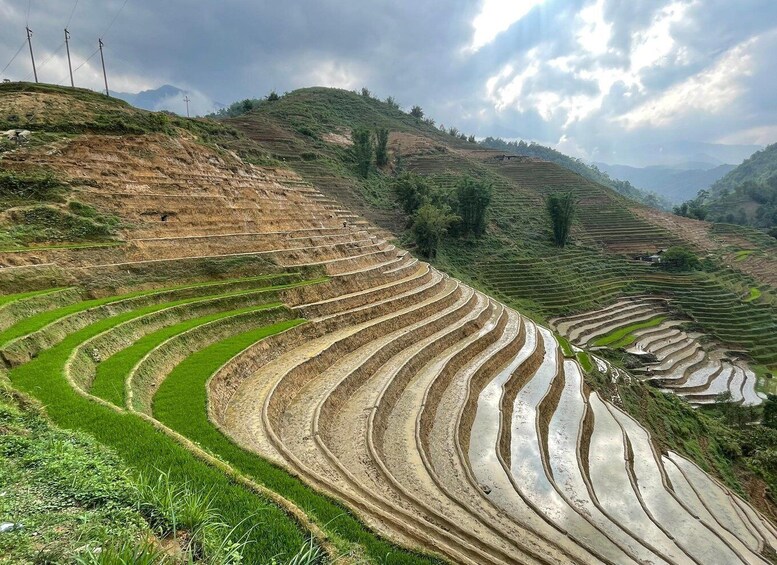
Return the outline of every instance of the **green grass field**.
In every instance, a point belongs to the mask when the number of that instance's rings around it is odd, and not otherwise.
[[[633,333],[638,330],[651,328],[659,325],[666,320],[666,316],[660,316],[644,321],[632,324],[615,330],[594,340],[592,345],[598,347],[602,347],[606,346],[614,349],[626,347],[635,341],[636,337]]]

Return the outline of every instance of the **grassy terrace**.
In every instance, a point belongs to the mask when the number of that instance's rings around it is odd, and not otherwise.
[[[235,317],[247,313],[260,311],[281,306],[281,303],[270,303],[258,306],[251,306],[235,310],[223,311],[185,321],[165,327],[144,336],[128,347],[111,356],[97,365],[96,373],[90,392],[95,395],[118,406],[124,406],[126,398],[125,380],[131,369],[147,354],[164,341],[197,327],[217,321]]]
[[[205,383],[219,367],[263,336],[264,328],[255,330],[236,335],[205,348],[189,356],[168,375],[154,398],[153,405],[154,417],[226,461],[238,470],[294,501],[320,524],[326,524],[326,528],[336,539],[347,544],[359,544],[376,562],[401,563],[432,562],[432,559],[417,557],[375,537],[344,508],[319,495],[285,472],[259,457],[240,448],[230,441],[208,420]],[[303,320],[292,320],[283,323],[289,328]]]
[[[607,334],[596,339],[591,345],[601,347],[606,346],[615,349],[628,346],[632,344],[636,338],[634,331],[656,327],[666,320],[666,316],[659,316],[647,320],[632,324],[612,331]]]
[[[435,559],[408,552],[376,536],[339,504],[319,494],[283,470],[233,444],[207,420],[205,382],[223,363],[256,341],[304,323],[271,299],[287,287],[318,282],[322,279],[302,280],[295,274],[274,275],[188,285],[83,301],[63,308],[55,308],[16,323],[0,334],[4,344],[33,332],[47,333],[58,320],[106,305],[121,303],[126,307],[103,310],[97,319],[90,319],[30,361],[7,371],[13,386],[42,401],[53,421],[62,428],[83,431],[114,450],[134,475],[169,474],[172,483],[207,495],[225,523],[234,528],[233,538],[250,540],[243,550],[244,562],[255,563],[290,560],[306,542],[308,533],[280,507],[232,480],[222,470],[209,466],[182,445],[138,416],[97,403],[75,392],[68,380],[64,369],[74,350],[98,335],[116,331],[126,324],[153,318],[161,309],[190,306],[198,302],[245,294],[257,303],[239,308],[219,310],[181,320],[172,318],[160,328],[151,323],[144,335],[98,364],[93,393],[119,405],[123,403],[125,377],[141,358],[170,339],[209,323],[228,323],[246,314],[266,315],[266,322],[251,330],[237,333],[192,353],[171,372],[153,400],[155,416],[247,476],[293,502],[325,530],[330,540],[344,553],[356,552],[380,563],[433,563]],[[1,299],[7,305],[56,290],[10,295]]]

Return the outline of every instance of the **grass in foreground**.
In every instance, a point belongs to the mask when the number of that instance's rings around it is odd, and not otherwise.
[[[293,501],[340,541],[360,545],[367,556],[376,562],[390,564],[435,563],[433,558],[411,553],[375,536],[342,506],[317,493],[284,471],[258,456],[244,450],[229,440],[208,420],[206,407],[207,397],[205,385],[209,377],[223,364],[238,353],[266,335],[265,327],[228,338],[194,353],[177,366],[163,382],[153,400],[153,411],[154,417],[226,461],[238,470]],[[303,321],[283,322],[290,327]]]
[[[97,365],[95,376],[90,393],[119,406],[124,406],[126,393],[125,386],[125,379],[134,366],[149,352],[166,340],[196,327],[225,318],[255,311],[277,307],[282,304],[278,302],[256,306],[252,306],[236,310],[216,313],[188,320],[172,325],[164,327],[154,332],[147,334],[136,341],[130,346],[117,352]]]
[[[8,385],[0,380],[0,484],[4,493],[0,497],[0,521],[15,524],[13,531],[0,534],[0,560],[4,563],[69,562],[79,553],[119,540],[133,544],[151,536],[150,528],[136,507],[131,495],[126,467],[115,455],[86,434],[60,430],[54,427],[30,401],[13,392]]]
[[[636,338],[634,331],[656,327],[666,320],[666,316],[659,316],[645,321],[632,324],[615,330],[607,334],[596,339],[592,344],[593,346],[600,347],[606,346],[615,349],[625,347],[632,344]]]
[[[112,448],[134,472],[150,476],[163,471],[168,473],[173,484],[185,484],[193,491],[210,494],[213,507],[218,508],[225,523],[235,527],[234,537],[238,539],[246,537],[249,542],[243,556],[248,563],[267,563],[274,557],[281,559],[291,558],[305,542],[304,535],[295,522],[278,507],[230,480],[221,472],[203,463],[179,444],[135,415],[117,412],[81,397],[69,385],[63,371],[70,353],[83,342],[120,322],[132,317],[133,312],[100,321],[70,335],[60,343],[26,364],[12,369],[9,374],[14,386],[34,396],[46,405],[48,414],[56,424],[65,428],[83,431],[92,435],[100,442]]]

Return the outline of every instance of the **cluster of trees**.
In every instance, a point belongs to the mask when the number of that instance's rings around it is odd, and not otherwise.
[[[388,148],[389,130],[385,128],[378,128],[373,131],[365,128],[357,128],[352,131],[353,153],[356,164],[358,174],[363,178],[367,178],[372,170],[373,164],[380,169],[388,164]]]
[[[708,215],[708,210],[704,203],[704,200],[707,196],[707,191],[702,190],[696,198],[685,202],[680,205],[673,208],[674,214],[685,217],[701,220],[705,220]]]
[[[258,107],[265,102],[271,102],[279,100],[280,96],[275,91],[271,91],[266,97],[261,99],[255,98],[235,102],[228,106],[220,109],[216,112],[208,115],[207,117],[216,118],[226,118],[239,116],[248,112]]]
[[[468,136],[454,127],[446,128],[442,123],[439,127],[440,131],[458,139],[472,143],[476,143],[476,139],[474,135],[470,135]],[[424,113],[421,107],[416,105],[411,108],[410,115],[430,126],[435,127],[436,123],[434,119],[430,118],[424,118]]]
[[[558,247],[563,247],[568,243],[575,214],[576,214],[577,202],[571,192],[561,194],[553,194],[547,197],[546,202],[546,208],[551,224],[553,242]]]
[[[445,190],[434,184],[427,178],[411,173],[402,173],[393,181],[393,190],[398,203],[408,219],[415,242],[421,254],[432,259],[436,254],[439,245],[446,235],[463,238],[480,237],[487,231],[487,215],[492,197],[492,188],[490,184],[468,177],[462,177],[453,190]]]
[[[691,251],[685,247],[675,246],[670,248],[661,255],[660,267],[666,270],[676,272],[684,272],[696,270],[701,267],[701,263],[698,257]]]

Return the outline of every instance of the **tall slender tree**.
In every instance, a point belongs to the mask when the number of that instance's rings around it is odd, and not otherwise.
[[[572,224],[576,212],[577,202],[571,192],[562,194],[553,194],[547,197],[546,202],[546,208],[550,219],[553,235],[553,240],[556,246],[560,247],[564,247],[569,240]]]
[[[461,218],[459,228],[462,235],[467,236],[472,235],[479,236],[485,233],[487,222],[487,211],[491,201],[492,195],[491,185],[476,180],[470,177],[463,177],[458,185],[456,192],[458,203],[458,213]]]
[[[372,162],[373,148],[372,136],[369,130],[362,128],[353,129],[352,136],[354,157],[356,162],[357,170],[360,176],[367,178],[370,172]]]
[[[388,164],[388,148],[389,130],[386,128],[378,128],[375,132],[375,159],[377,167],[382,167]]]

